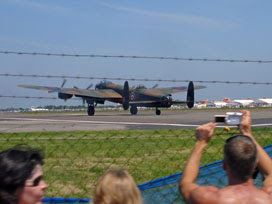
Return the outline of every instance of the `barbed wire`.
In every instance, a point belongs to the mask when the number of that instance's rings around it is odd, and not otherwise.
[[[236,81],[230,81],[206,80],[192,80],[187,79],[183,80],[169,79],[162,79],[134,78],[125,78],[105,77],[90,77],[78,76],[58,75],[50,75],[22,74],[9,74],[5,73],[7,74],[0,74],[0,77],[24,77],[43,78],[53,78],[72,79],[79,79],[98,80],[108,80],[127,81],[136,81],[155,82],[185,82],[187,83],[191,81],[199,83],[210,83],[214,84],[218,83],[223,84],[238,84],[243,85],[241,84],[261,85],[272,85],[272,82],[264,82]]]
[[[43,56],[49,56],[70,57],[79,57],[100,58],[121,58],[126,59],[124,58],[131,59],[149,59],[154,60],[152,59],[161,60],[167,60],[188,61],[192,61],[213,62],[223,62],[242,63],[272,63],[272,60],[255,60],[247,59],[243,60],[239,59],[222,59],[202,58],[193,58],[175,57],[157,56],[159,57],[153,56],[145,56],[117,55],[109,55],[89,54],[74,54],[56,53],[52,53],[34,52],[30,52],[10,51],[0,51],[0,54],[10,54],[25,55],[29,55],[38,56],[36,55]]]

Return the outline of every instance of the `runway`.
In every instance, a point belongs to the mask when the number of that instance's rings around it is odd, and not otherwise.
[[[194,110],[180,111],[164,110],[160,116],[155,115],[153,111],[142,111],[135,115],[130,115],[130,113],[126,111],[106,112],[101,112],[97,111],[95,116],[88,116],[84,113],[80,114],[66,113],[22,113],[12,113],[0,112],[0,132],[23,132],[56,131],[86,131],[111,130],[156,129],[190,128],[194,128],[201,124],[214,121],[214,115],[221,115],[227,112],[224,110],[213,109],[211,110]],[[272,109],[256,109],[252,110],[251,109],[252,121],[253,126],[272,126]],[[223,127],[228,125],[219,123],[217,127]]]

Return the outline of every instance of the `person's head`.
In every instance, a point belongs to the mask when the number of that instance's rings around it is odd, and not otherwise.
[[[141,195],[138,188],[133,179],[127,171],[123,170],[121,170],[109,169],[109,170],[105,172],[103,176],[99,179],[97,186],[95,190],[93,201],[94,204],[142,204]]]
[[[247,136],[241,135],[236,135],[226,140],[224,147],[224,165],[227,165],[223,168],[226,169],[227,167],[232,177],[237,180],[244,182],[251,178],[255,169],[257,161],[257,151],[256,146],[252,140]]]
[[[43,157],[40,151],[31,148],[25,145],[18,145],[14,147],[0,152],[0,204],[36,204],[40,203],[43,196],[43,192],[47,186],[42,180],[43,173],[41,167],[43,163]]]

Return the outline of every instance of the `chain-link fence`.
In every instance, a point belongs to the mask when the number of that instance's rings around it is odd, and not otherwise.
[[[26,144],[43,150],[46,159],[43,167],[45,176],[45,180],[49,186],[46,192],[46,197],[81,198],[91,198],[98,179],[108,168],[122,168],[128,170],[140,187],[145,203],[156,203],[159,201],[162,203],[181,203],[182,199],[178,192],[178,181],[180,177],[179,172],[182,172],[195,141],[193,129],[170,129],[168,130],[135,130],[76,132],[56,132],[22,133],[0,133],[1,142],[0,149],[1,151],[16,144]],[[217,128],[202,158],[201,165],[209,164],[222,159],[222,152],[225,139],[239,132],[237,128],[233,128],[228,132],[221,128]],[[209,184],[220,186],[225,183],[225,177],[219,163],[215,163],[216,168],[210,165],[203,167],[203,175],[200,182],[202,185]],[[257,140],[263,147],[272,144],[272,129],[268,128],[253,128],[253,132]],[[209,175],[214,171],[218,172],[209,177]]]

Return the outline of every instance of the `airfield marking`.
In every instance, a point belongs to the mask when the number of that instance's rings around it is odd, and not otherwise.
[[[65,122],[80,123],[84,123],[103,124],[111,124],[130,125],[144,125],[163,126],[168,126],[185,127],[198,127],[199,125],[188,124],[184,124],[166,123],[148,123],[130,122],[119,122],[101,121],[89,121],[71,120],[62,120],[46,119],[42,119],[24,118],[6,118],[6,120],[10,120],[8,119],[15,120],[20,120],[31,121],[35,121],[56,122]],[[253,124],[250,126],[254,127],[271,126],[272,126],[272,124]],[[232,126],[225,124],[227,125],[220,125],[215,127],[222,128],[223,128],[227,126],[233,128],[238,127],[236,126]]]
[[[85,123],[102,124],[113,124],[130,125],[147,125],[164,126],[176,126],[187,127],[185,126],[192,127],[196,127],[200,125],[181,124],[156,123],[147,123],[129,122],[118,122],[100,121],[89,121],[71,120],[62,120],[46,119],[42,119],[24,118],[6,118],[6,120],[10,119],[15,120],[19,120],[36,121],[54,122],[66,122],[81,123]]]

